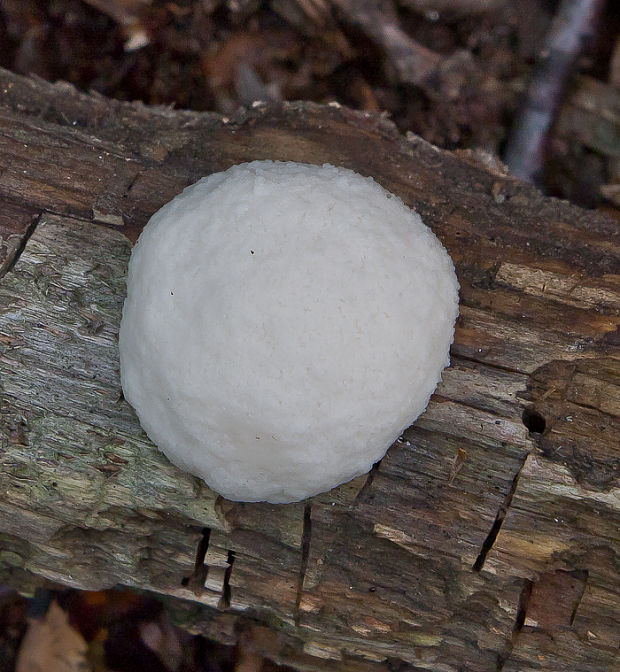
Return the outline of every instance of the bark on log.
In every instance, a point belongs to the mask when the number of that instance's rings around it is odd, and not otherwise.
[[[240,637],[269,657],[304,670],[596,670],[611,670],[617,662],[620,616],[619,357],[620,260],[615,222],[541,195],[532,188],[462,156],[441,151],[414,136],[403,138],[383,117],[301,102],[268,108],[259,105],[231,119],[124,103],[0,71],[0,222],[4,276],[0,282],[0,371],[2,388],[0,466],[0,579],[25,590],[43,578],[91,590],[121,584],[165,595],[185,625],[229,643]],[[199,177],[241,161],[264,158],[337,163],[373,177],[420,212],[454,257],[461,286],[461,310],[450,366],[428,409],[369,475],[304,503],[281,506],[229,503],[174,467],[150,444],[120,392],[116,341],[130,244],[153,211]]]

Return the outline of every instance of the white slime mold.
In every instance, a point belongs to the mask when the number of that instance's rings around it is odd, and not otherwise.
[[[448,360],[458,308],[458,284],[450,256],[418,215],[371,179],[342,168],[257,160],[199,180],[156,213],[149,221],[132,253],[120,335],[122,386],[148,435],[174,464],[204,479],[209,486],[229,499],[280,503],[300,500],[331,488],[369,470],[407,426],[423,412]]]

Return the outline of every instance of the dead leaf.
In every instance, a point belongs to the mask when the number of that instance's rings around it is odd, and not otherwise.
[[[175,672],[180,668],[183,658],[183,653],[180,641],[175,629],[165,617],[158,620],[145,622],[139,625],[139,630],[143,643],[156,654],[171,672]]]
[[[46,615],[41,619],[34,619],[30,621],[28,629],[20,647],[16,667],[16,672],[89,672],[91,668],[86,660],[87,645],[82,636],[70,626],[67,614],[53,601]]]
[[[94,638],[89,642],[87,654],[87,658],[93,672],[109,672],[106,664],[105,663],[105,644],[109,634],[107,629],[104,628],[98,631]]]

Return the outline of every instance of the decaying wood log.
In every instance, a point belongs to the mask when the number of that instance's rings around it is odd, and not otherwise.
[[[304,103],[255,108],[229,119],[215,115],[146,108],[0,72],[0,227],[4,276],[0,282],[1,467],[0,476],[0,579],[26,591],[45,579],[90,590],[120,584],[161,593],[184,626],[227,642],[241,638],[266,656],[304,670],[384,671],[393,670],[612,670],[617,659],[620,618],[619,355],[620,261],[615,222],[543,196],[529,186],[438,149],[413,136],[404,138],[381,116]],[[425,415],[397,441],[370,474],[304,503],[281,506],[229,503],[171,465],[150,443],[121,395],[116,341],[130,244],[153,212],[199,177],[241,161],[264,158],[336,163],[369,175],[417,209],[452,253],[461,285],[461,310],[450,366]]]

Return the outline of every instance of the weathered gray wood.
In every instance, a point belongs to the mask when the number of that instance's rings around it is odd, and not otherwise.
[[[5,270],[0,286],[0,578],[27,589],[42,578],[90,589],[122,584],[161,593],[186,626],[229,643],[240,639],[272,658],[307,670],[612,670],[617,658],[620,619],[619,360],[620,265],[615,224],[601,217],[540,196],[531,188],[464,162],[413,137],[404,140],[382,119],[342,109],[299,104],[250,111],[233,120],[111,101],[0,72],[0,199],[4,203]],[[305,503],[282,506],[231,503],[215,495],[202,482],[174,468],[148,441],[121,395],[116,341],[130,244],[151,213],[197,177],[255,157],[341,163],[374,177],[420,211],[454,256],[461,285],[461,310],[451,364],[425,415],[400,438],[372,473]]]

